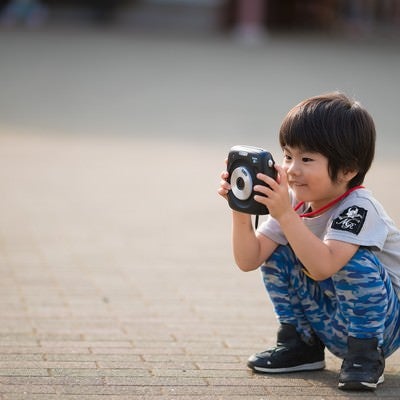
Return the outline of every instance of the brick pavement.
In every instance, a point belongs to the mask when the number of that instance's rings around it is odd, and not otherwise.
[[[0,180],[1,184],[0,233],[0,399],[52,399],[191,399],[325,399],[372,398],[398,399],[400,392],[400,352],[389,359],[385,384],[376,394],[344,393],[335,388],[340,361],[328,353],[327,370],[310,374],[301,373],[279,376],[262,376],[253,374],[244,366],[248,355],[273,343],[277,326],[257,272],[245,274],[233,267],[229,239],[229,215],[224,204],[215,194],[222,157],[227,150],[226,140],[186,141],[179,136],[167,139],[128,135],[106,136],[49,133],[34,124],[30,130],[11,123],[4,114],[0,140]],[[385,179],[394,180],[398,171],[396,159],[380,160],[370,177],[370,185],[381,192],[386,206],[395,216],[399,216],[400,207]],[[146,54],[146,47],[136,49]]]

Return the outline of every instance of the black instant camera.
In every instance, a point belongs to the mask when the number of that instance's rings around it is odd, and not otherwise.
[[[253,189],[254,185],[266,185],[265,183],[257,179],[256,176],[259,172],[276,179],[277,174],[273,164],[275,164],[271,154],[265,150],[257,147],[239,145],[231,148],[228,157],[228,162],[227,169],[229,173],[229,181],[231,185],[231,189],[228,193],[228,202],[230,207],[235,210],[245,213],[256,215],[263,215],[269,213],[268,209],[263,205],[257,202],[253,198],[255,194]]]

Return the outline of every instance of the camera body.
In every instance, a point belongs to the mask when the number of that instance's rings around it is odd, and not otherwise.
[[[228,181],[231,185],[231,189],[228,193],[228,202],[230,207],[234,210],[255,215],[264,215],[269,213],[268,208],[254,200],[254,185],[267,185],[255,177],[258,173],[262,173],[276,179],[277,174],[274,165],[275,163],[271,154],[264,149],[250,146],[239,145],[231,148],[228,157],[228,163],[227,168],[229,175]]]

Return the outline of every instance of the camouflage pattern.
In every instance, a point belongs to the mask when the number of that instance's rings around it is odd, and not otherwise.
[[[366,338],[377,337],[386,358],[400,346],[400,301],[393,287],[387,272],[372,251],[361,247],[347,265],[329,279],[319,282],[312,279],[295,255],[289,246],[281,245],[261,268],[263,280],[274,307],[275,312],[280,323],[289,323],[294,325],[305,341],[311,341],[314,332],[320,338],[331,352],[339,357],[343,358],[347,348],[347,337]]]

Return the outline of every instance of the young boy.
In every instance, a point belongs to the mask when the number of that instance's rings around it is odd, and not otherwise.
[[[270,214],[255,232],[250,215],[233,211],[233,251],[237,265],[244,271],[256,270],[260,264],[264,282],[280,324],[276,346],[251,356],[247,365],[257,372],[272,373],[319,370],[325,367],[324,346],[343,360],[339,377],[339,388],[346,390],[357,389],[374,390],[384,379],[385,358],[391,355],[400,345],[400,232],[370,192],[361,185],[374,157],[375,141],[375,127],[371,116],[361,105],[342,94],[336,92],[307,99],[296,106],[287,114],[280,129],[279,138],[284,157],[282,166],[276,166],[278,176],[277,181],[261,173],[257,177],[269,186],[256,185],[254,200],[268,207]],[[224,170],[218,193],[226,199],[230,188],[228,172]]]

